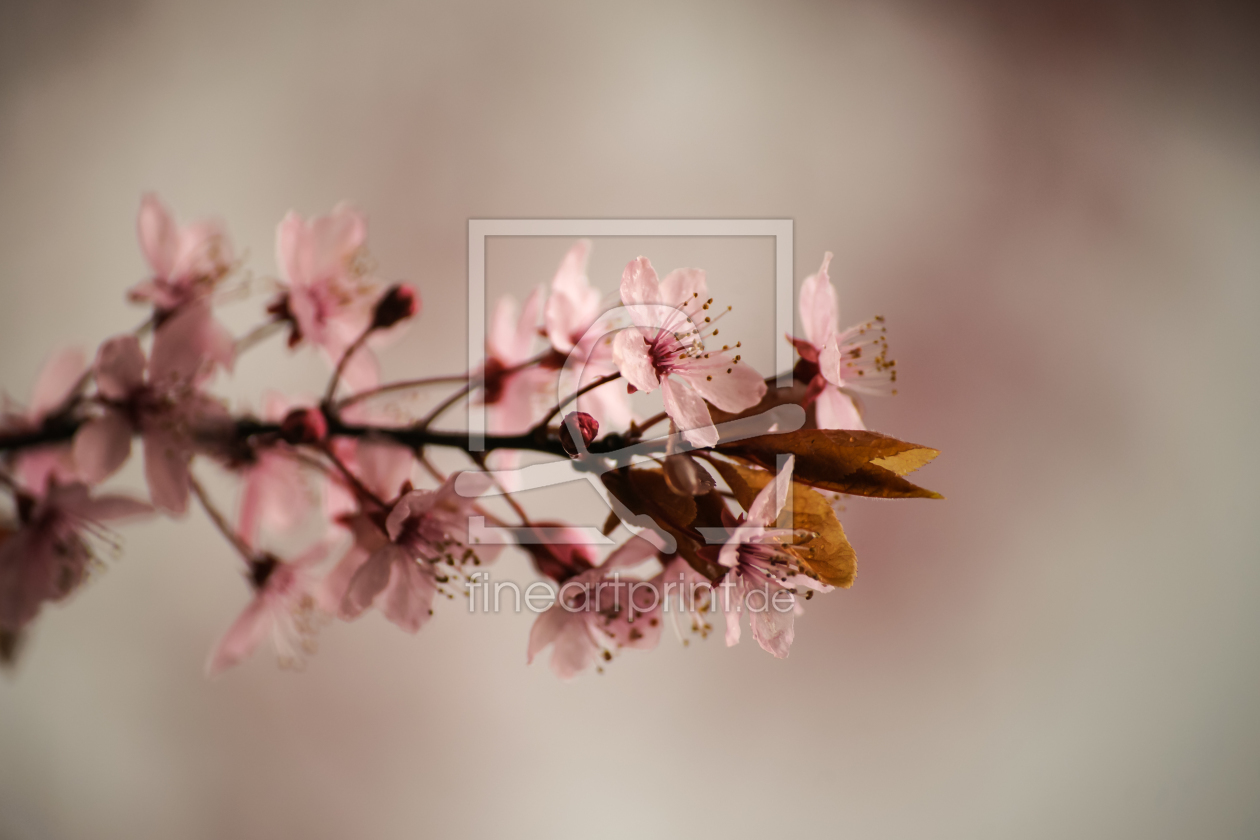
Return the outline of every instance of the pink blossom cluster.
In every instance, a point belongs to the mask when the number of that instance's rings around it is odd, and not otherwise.
[[[784,508],[793,493],[868,492],[857,478],[841,477],[794,439],[773,469],[721,436],[719,423],[763,409],[775,394],[732,341],[718,346],[718,312],[701,269],[678,269],[661,277],[643,256],[624,267],[617,300],[606,300],[588,278],[589,241],[573,245],[547,288],[540,286],[520,306],[506,297],[490,313],[484,360],[465,373],[381,383],[376,353],[421,313],[417,290],[379,278],[366,254],[367,220],[348,204],[311,219],[290,212],[277,226],[277,265],[255,329],[237,338],[218,320],[219,307],[247,285],[224,227],[212,221],[180,226],[160,200],[150,194],[142,199],[137,228],[148,273],[127,295],[149,311],[140,329],[105,339],[90,360],[78,349],[58,353],[47,363],[26,406],[7,401],[0,419],[0,481],[11,503],[0,521],[0,656],[9,661],[45,603],[64,600],[118,548],[113,523],[153,515],[183,517],[195,499],[239,562],[250,598],[207,657],[207,673],[217,674],[247,658],[269,636],[282,664],[300,665],[313,650],[316,631],[330,620],[352,621],[372,609],[411,634],[430,621],[437,601],[459,595],[500,552],[474,535],[469,517],[513,529],[536,574],[557,584],[598,584],[720,582],[738,594],[721,610],[711,601],[690,604],[685,630],[707,636],[711,614],[724,611],[727,645],[739,642],[746,594],[756,589],[788,608],[749,612],[753,638],[768,652],[784,658],[805,597],[848,584],[819,546],[829,513],[806,529]],[[848,446],[894,478],[900,474],[884,437],[865,432],[857,394],[884,391],[895,378],[879,320],[841,331],[827,253],[818,272],[803,282],[799,304],[804,337],[788,337],[800,355],[787,399],[808,410],[804,429],[832,447]],[[533,518],[513,496],[512,471],[522,450],[588,464],[629,445],[656,441],[664,448],[631,464],[604,462],[614,509],[607,534],[639,503],[665,540],[635,531],[605,557],[569,523]],[[662,612],[569,600],[539,614],[526,646],[529,661],[550,646],[552,670],[566,679],[624,650],[653,648],[661,637]],[[238,412],[212,388],[258,342],[282,333],[293,351],[313,350],[327,362],[331,377],[321,395],[267,395],[261,413]],[[463,398],[486,406],[486,451],[470,451],[465,434],[434,429],[433,423]],[[400,424],[390,396],[444,385],[453,388],[428,413]],[[103,490],[139,444],[148,499]],[[198,479],[204,464],[233,475],[240,486],[235,510],[226,512]],[[443,475],[425,453],[436,446],[463,450],[469,457],[465,474]],[[638,416],[632,395],[661,391],[664,412]],[[511,513],[493,513],[484,490],[503,497]],[[659,492],[617,490],[660,477]],[[724,469],[751,481],[743,497]],[[722,537],[701,537],[706,522]]]

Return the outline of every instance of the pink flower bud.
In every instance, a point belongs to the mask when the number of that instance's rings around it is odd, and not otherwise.
[[[599,424],[590,414],[583,412],[572,412],[565,417],[559,432],[559,438],[564,451],[574,458],[578,457],[579,452],[570,431],[570,422],[575,423],[582,437],[583,443],[583,448],[588,448],[598,434]]]
[[[281,424],[280,435],[283,440],[291,444],[312,444],[322,442],[327,436],[327,422],[322,412],[317,409],[309,408],[299,408],[290,411]]]
[[[419,310],[419,298],[417,292],[409,285],[397,284],[390,287],[376,304],[372,325],[374,329],[386,329],[400,322],[416,315]]]

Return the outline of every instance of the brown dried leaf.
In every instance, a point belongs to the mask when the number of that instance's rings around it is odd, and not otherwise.
[[[938,455],[939,451],[872,432],[856,431],[803,429],[797,431],[756,437],[718,446],[717,451],[773,471],[777,469],[777,456],[791,454],[796,456],[794,479],[815,487],[854,495],[889,498],[943,498],[940,494],[919,487],[900,476],[927,463]]]
[[[805,565],[825,583],[844,588],[852,587],[856,574],[856,556],[832,507],[824,496],[806,485],[793,481],[788,502],[792,511],[792,527],[816,533],[815,539],[791,546]],[[773,480],[773,474],[765,470],[747,468],[733,462],[719,461],[715,459],[712,463],[727,483],[744,509],[748,510],[757,494]]]
[[[678,494],[671,490],[663,473],[655,469],[622,468],[604,473],[600,478],[610,493],[635,516],[646,515],[677,541],[678,551],[697,571],[715,581],[726,570],[700,553],[704,540],[694,525],[720,525],[721,498],[715,493],[697,497]]]

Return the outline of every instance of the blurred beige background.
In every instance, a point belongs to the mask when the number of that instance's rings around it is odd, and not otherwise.
[[[420,284],[425,316],[385,357],[388,373],[456,370],[464,363],[465,228],[468,217],[793,217],[798,281],[829,248],[847,317],[887,316],[902,374],[900,397],[870,404],[873,427],[944,451],[920,478],[947,502],[850,503],[844,522],[862,562],[856,588],[811,602],[789,659],[778,662],[752,644],[662,644],[567,685],[524,658],[530,615],[466,616],[455,603],[414,638],[373,617],[323,632],[320,652],[302,675],[279,672],[267,652],[214,684],[202,680],[204,655],[247,598],[232,557],[201,516],[127,529],[125,553],[70,604],[44,614],[18,670],[0,678],[0,838],[839,836],[865,838],[1243,838],[1260,836],[1260,554],[1257,550],[1257,316],[1260,312],[1260,143],[1255,14],[1244,5],[935,3],[619,4],[592,8],[388,2],[183,4],[6,0],[0,17],[0,386],[24,398],[44,355],[67,342],[92,345],[140,320],[121,294],[144,270],[132,229],[140,192],[156,188],[184,218],[219,214],[259,274],[273,272],[273,226],[290,207],[312,214],[350,197],[371,215],[371,247],[385,274]],[[772,252],[757,243],[692,252],[659,243],[661,268],[702,256],[768,366],[775,337],[755,316]],[[320,363],[266,346],[225,390],[240,403],[274,384],[293,392],[323,381]],[[491,290],[521,292],[548,279],[567,242],[502,243],[491,247]],[[591,277],[610,293],[626,256],[614,240],[597,242]],[[234,328],[248,328],[255,299],[228,310]]]

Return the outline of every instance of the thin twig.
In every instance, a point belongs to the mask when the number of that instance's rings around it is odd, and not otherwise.
[[[362,401],[393,392],[437,384],[449,384],[465,382],[469,379],[466,375],[454,375],[430,377],[396,382],[369,389],[346,397],[336,403],[334,408],[341,410]]]
[[[470,393],[471,387],[471,383],[466,383],[464,386],[449,396],[427,414],[416,424],[416,428],[421,431],[426,430],[431,423],[439,416]]]
[[[384,511],[388,511],[390,506],[362,483],[336,455],[330,446],[324,445],[323,452],[326,456],[348,482],[352,490],[363,498],[375,504]]]
[[[560,402],[545,415],[543,419],[535,426],[535,430],[544,430],[550,421],[562,411],[565,406],[579,397],[603,385],[621,378],[621,372],[615,372],[604,376],[580,388]]]
[[[249,565],[255,562],[255,554],[244,540],[228,523],[223,515],[210,500],[205,490],[198,480],[190,472],[189,477],[189,484],[192,491],[212,522],[220,532],[236,550]]]
[[[360,350],[374,330],[375,324],[370,324],[351,345],[346,349],[338,363],[329,381],[323,401],[325,405],[331,404],[341,377],[348,362],[355,353]]]

